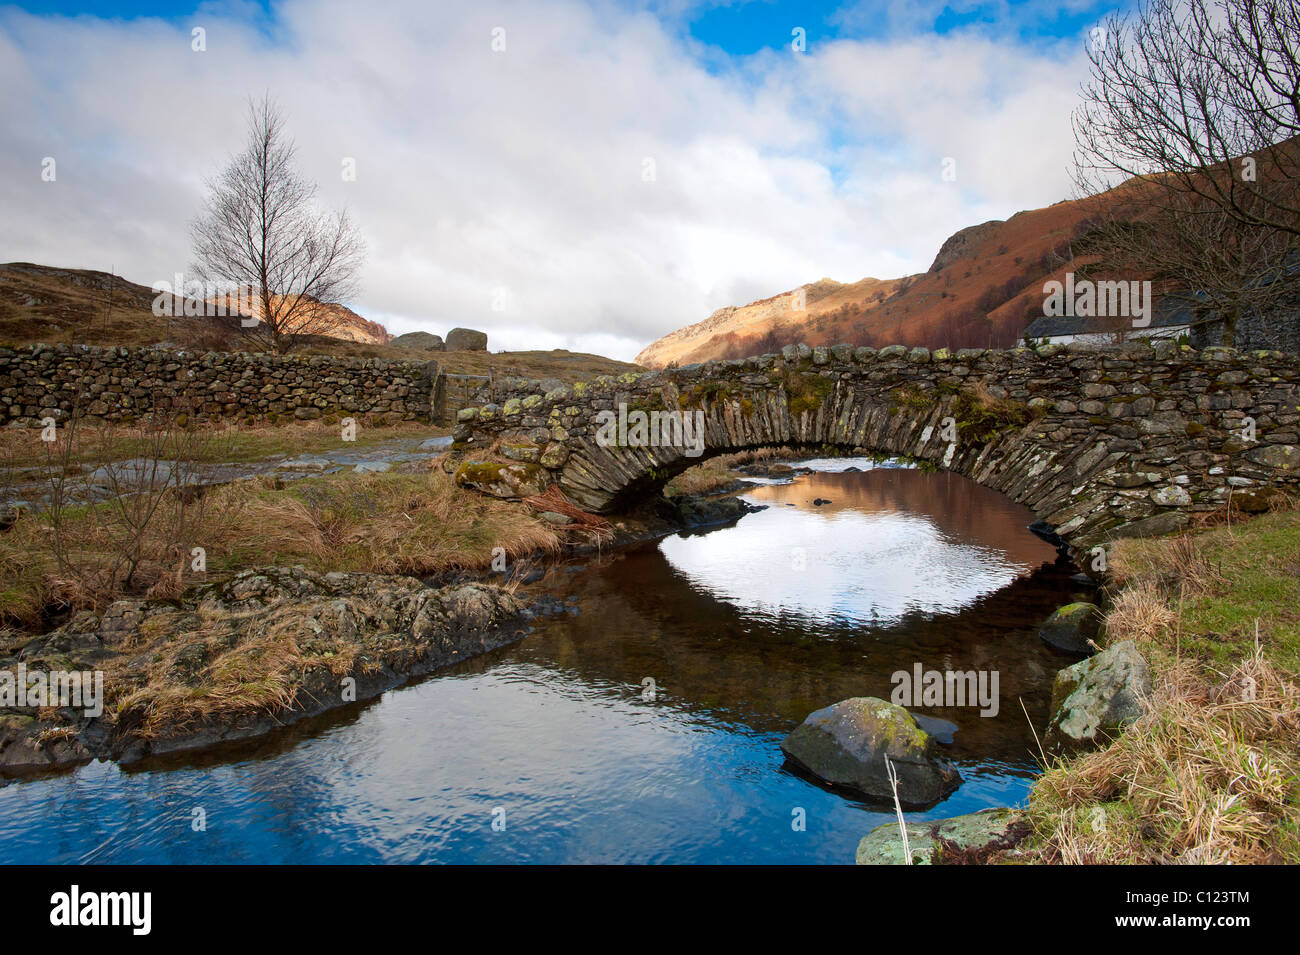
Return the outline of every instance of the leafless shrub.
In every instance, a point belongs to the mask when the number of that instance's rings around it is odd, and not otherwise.
[[[219,434],[180,426],[188,412],[184,405],[159,408],[136,424],[127,438],[84,435],[89,425],[76,409],[58,426],[55,440],[46,443],[46,498],[34,517],[47,528],[56,571],[51,592],[73,605],[99,607],[124,592],[134,592],[140,585],[139,573],[144,565],[171,567],[165,576],[151,571],[147,576],[156,596],[179,590],[190,552],[204,522],[206,498],[198,486],[199,462],[213,454],[213,445],[224,438]],[[85,447],[93,448],[93,456],[84,461]],[[131,457],[121,458],[122,449],[130,449]]]

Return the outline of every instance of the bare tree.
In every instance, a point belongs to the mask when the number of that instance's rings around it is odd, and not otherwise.
[[[1300,132],[1300,10],[1293,0],[1220,0],[1212,6],[1193,0],[1146,0],[1132,17],[1114,15],[1106,21],[1090,47],[1091,81],[1083,88],[1083,102],[1074,114],[1076,183],[1089,195],[1141,176],[1158,189],[1173,195],[1196,194],[1246,224],[1300,234],[1300,152],[1294,139]]]
[[[1296,307],[1298,291],[1296,275],[1297,240],[1289,232],[1246,225],[1203,197],[1190,192],[1162,194],[1157,203],[1130,197],[1150,195],[1151,190],[1142,184],[1121,192],[1125,199],[1112,195],[1097,226],[1076,244],[1080,255],[1096,255],[1106,270],[1151,276],[1155,290],[1165,302],[1183,310],[1192,326],[1204,326],[1206,339],[1217,330],[1220,343],[1233,345],[1240,320],[1252,314],[1278,315]],[[1115,327],[1120,338],[1144,334],[1141,329]]]
[[[246,330],[251,337],[280,354],[290,349],[296,336],[320,333],[328,328],[328,312],[321,303],[340,302],[355,293],[355,277],[364,255],[364,245],[344,210],[334,214],[319,211],[315,204],[316,186],[298,174],[295,164],[295,145],[285,134],[283,116],[269,96],[249,103],[249,143],[215,180],[210,181],[207,205],[190,228],[195,247],[194,270],[201,280],[252,289],[258,323]]]
[[[1086,245],[1108,267],[1149,273],[1199,323],[1222,322],[1222,341],[1232,343],[1239,319],[1253,311],[1267,312],[1295,302],[1300,284],[1300,27],[1300,14],[1294,0],[1218,0],[1213,4],[1184,0],[1145,0],[1133,16],[1112,16],[1096,34],[1089,52],[1091,75],[1073,119],[1076,138],[1075,181],[1082,192],[1098,198],[1097,224]]]

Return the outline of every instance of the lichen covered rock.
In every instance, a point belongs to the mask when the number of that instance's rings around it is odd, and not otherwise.
[[[977,859],[992,852],[1014,850],[1014,845],[1029,828],[1021,811],[1005,808],[996,808],[934,822],[906,824],[912,865],[928,865],[943,860],[942,851],[972,855]],[[896,821],[879,825],[860,840],[855,857],[858,865],[896,865],[907,864],[902,837]]]
[[[959,773],[937,755],[937,744],[903,707],[870,696],[845,700],[810,714],[780,745],[790,761],[826,784],[850,789],[875,799],[890,800],[894,796],[885,762],[887,756],[898,777],[898,800],[906,806],[928,806],[943,798],[960,784]]]
[[[1077,602],[1059,608],[1039,627],[1039,635],[1045,642],[1059,649],[1073,653],[1088,654],[1094,651],[1093,642],[1099,630],[1101,618],[1099,608],[1091,602]]]
[[[527,462],[506,464],[495,462],[467,461],[458,467],[455,474],[455,482],[460,486],[474,489],[504,499],[515,499],[540,495],[551,483],[550,472],[540,464]]]
[[[1044,740],[1053,747],[1082,745],[1101,742],[1116,735],[1126,724],[1138,718],[1143,713],[1143,701],[1151,691],[1149,666],[1132,641],[1122,641],[1089,658],[1059,671],[1054,682],[1051,707],[1053,714]]]

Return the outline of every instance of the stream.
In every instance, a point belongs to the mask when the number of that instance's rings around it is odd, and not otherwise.
[[[998,714],[980,717],[978,707],[911,708],[956,725],[941,749],[962,773],[963,783],[948,799],[909,821],[1023,803],[1035,770],[1030,722],[1042,730],[1055,671],[1068,663],[1036,637],[1035,625],[1071,596],[1073,568],[1057,562],[1055,550],[1026,530],[1028,510],[959,476],[840,458],[798,462],[816,470],[787,481],[764,481],[744,496],[767,508],[726,527],[673,536],[603,556],[554,565],[533,588],[566,600],[571,612],[543,619],[526,639],[365,703],[303,722],[258,743],[130,767],[95,762],[72,773],[0,787],[0,839],[8,862],[189,863],[483,862],[488,863],[851,863],[860,837],[895,816],[892,808],[827,791],[785,767],[779,743],[809,712],[850,696],[890,696],[894,671],[924,668],[998,671]]]

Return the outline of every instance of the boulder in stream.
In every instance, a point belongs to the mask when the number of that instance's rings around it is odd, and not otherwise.
[[[937,742],[920,727],[905,708],[874,697],[858,697],[845,700],[810,714],[781,744],[784,754],[794,764],[830,786],[846,788],[878,800],[893,800],[893,791],[886,765],[886,755],[898,776],[898,799],[906,807],[924,807],[941,800],[960,784],[960,774],[937,755]]]
[[[1020,810],[996,808],[933,822],[907,824],[908,847],[913,865],[928,865],[938,863],[982,863],[994,852],[1015,852],[1015,846],[1029,831],[1029,824]],[[892,821],[878,826],[861,839],[856,852],[856,862],[860,865],[895,865],[908,864],[898,823]]]
[[[1076,746],[1100,742],[1115,735],[1128,723],[1138,718],[1143,712],[1143,700],[1151,691],[1149,666],[1132,641],[1123,641],[1058,672],[1053,687],[1051,710],[1053,714],[1046,733],[1046,742],[1052,746]]]
[[[1039,637],[1052,646],[1071,653],[1089,654],[1094,651],[1093,641],[1099,630],[1101,617],[1098,605],[1088,602],[1075,602],[1057,609],[1039,628]]]

